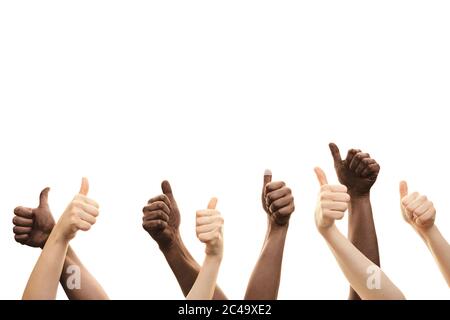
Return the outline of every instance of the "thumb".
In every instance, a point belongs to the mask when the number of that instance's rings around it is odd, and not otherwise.
[[[39,208],[43,208],[48,207],[48,194],[51,188],[47,187],[41,191],[39,198]]]
[[[87,196],[87,195],[89,191],[89,183],[87,178],[83,176],[82,181],[79,193],[85,196]]]
[[[264,173],[264,183],[263,187],[264,189],[266,185],[272,181],[272,174],[271,170],[267,169],[266,169]]]
[[[162,192],[168,197],[170,202],[173,203],[175,203],[175,201],[172,190],[170,183],[166,180],[164,180],[161,185]]]
[[[329,146],[334,162],[335,165],[341,164],[342,160],[339,149],[337,145],[333,143],[330,143]]]
[[[316,174],[318,180],[321,186],[329,184],[328,183],[326,176],[324,172],[321,168],[317,167],[314,170]]]
[[[400,198],[402,199],[408,195],[408,186],[406,181],[401,181],[400,184],[399,188],[400,194]]]
[[[211,198],[208,204],[208,205],[207,209],[211,209],[212,210],[216,209],[216,207],[218,200],[218,199],[214,197],[212,198]]]

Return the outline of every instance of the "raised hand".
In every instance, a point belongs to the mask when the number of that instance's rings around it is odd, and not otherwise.
[[[207,255],[212,256],[222,257],[223,253],[223,225],[224,221],[223,218],[218,210],[216,210],[217,198],[212,198],[210,201],[206,210],[200,210],[196,212],[196,232],[198,239],[207,245],[205,251]]]
[[[416,229],[426,229],[431,228],[434,224],[436,214],[436,210],[433,203],[427,197],[416,192],[408,194],[408,184],[403,180],[400,184],[401,209],[404,219]]]
[[[334,225],[334,221],[342,219],[346,210],[348,209],[348,202],[350,201],[350,197],[347,192],[347,188],[342,185],[329,185],[325,174],[322,169],[317,167],[315,170],[316,175],[321,186],[316,209],[315,214],[315,219],[318,229],[326,229]]]
[[[369,194],[371,188],[377,179],[380,169],[379,164],[366,153],[361,152],[359,149],[353,149],[349,150],[346,159],[342,160],[339,149],[336,144],[330,143],[329,147],[334,160],[334,164],[338,178],[340,183],[346,186],[350,195],[352,196],[363,196]]]
[[[87,179],[83,178],[80,190],[79,192],[70,203],[60,218],[54,229],[57,234],[66,240],[70,240],[74,238],[78,230],[86,231],[90,229],[92,225],[96,223],[96,218],[99,213],[99,205],[93,200],[87,197],[89,189],[89,184]]]
[[[163,249],[171,247],[179,234],[180,216],[179,210],[170,185],[168,181],[163,181],[161,185],[163,194],[157,196],[149,200],[147,205],[143,209],[143,227],[159,245]]]
[[[288,225],[291,214],[295,211],[294,199],[292,195],[291,189],[286,186],[284,182],[272,182],[272,173],[270,170],[266,170],[264,174],[263,188],[262,193],[262,201],[263,207],[269,217],[269,221],[277,225],[283,226]]]
[[[51,188],[46,188],[41,191],[39,204],[37,208],[31,208],[19,206],[14,209],[14,215],[13,222],[14,226],[13,231],[15,235],[15,240],[23,245],[26,245],[32,247],[38,247],[43,248],[55,224],[55,222],[50,210],[48,203],[48,194]]]

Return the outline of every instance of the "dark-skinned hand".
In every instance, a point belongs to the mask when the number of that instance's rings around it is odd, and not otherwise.
[[[13,231],[15,235],[15,240],[23,245],[27,245],[31,247],[38,247],[43,248],[55,224],[55,222],[50,210],[48,203],[48,194],[51,188],[46,188],[41,191],[40,196],[39,206],[33,209],[31,208],[19,206],[14,209],[14,215],[13,222],[14,226]]]
[[[366,153],[361,152],[359,149],[350,149],[345,160],[342,160],[339,149],[336,144],[330,142],[329,146],[334,162],[335,169],[340,183],[346,186],[351,197],[352,196],[363,196],[368,195],[379,174],[380,168],[379,164]]]
[[[161,249],[169,248],[177,238],[179,233],[180,217],[179,210],[170,185],[168,181],[163,181],[161,185],[163,194],[157,196],[149,200],[147,205],[143,209],[143,227],[158,244]]]
[[[266,170],[264,174],[264,181],[262,193],[262,204],[264,209],[268,215],[270,223],[282,226],[288,225],[291,214],[295,211],[294,199],[292,195],[291,189],[286,186],[284,182],[272,182],[272,173],[270,170]]]

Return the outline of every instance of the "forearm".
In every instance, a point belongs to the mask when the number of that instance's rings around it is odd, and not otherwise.
[[[380,266],[380,262],[378,244],[375,226],[373,218],[372,209],[370,199],[370,194],[363,196],[351,195],[351,199],[349,207],[348,234],[348,238],[353,245],[364,255],[371,261],[378,266]],[[350,288],[350,293],[349,300],[359,300],[360,298],[352,288]]]
[[[59,279],[62,271],[67,250],[68,251],[69,241],[58,238],[54,232],[52,232],[46,244],[43,249],[39,258],[31,274],[24,292],[23,297],[24,300],[49,300],[56,299],[58,284]]]
[[[352,287],[362,299],[369,300],[376,300],[381,299],[386,300],[395,300],[404,299],[402,292],[397,288],[383,272],[382,270],[366,257],[339,231],[335,225],[333,225],[325,230],[321,230],[321,233],[327,242],[335,257],[342,271]],[[368,281],[370,274],[374,274],[375,276],[379,276],[379,282],[380,286],[377,288],[372,288],[368,286]]]
[[[216,285],[217,278],[220,266],[221,261],[221,257],[212,256],[206,255],[205,259],[202,267],[195,282],[186,298],[189,300],[211,300],[213,297]]]
[[[191,290],[197,278],[200,271],[200,266],[193,258],[189,253],[180,240],[177,240],[170,248],[165,249],[161,249],[181,288],[184,295],[187,296]],[[227,298],[217,285],[213,297],[214,300],[226,300]]]
[[[284,249],[288,226],[273,226],[269,225],[267,234],[261,254],[252,274],[249,282],[245,296],[245,300],[275,300],[277,299],[280,282],[282,262]]]
[[[442,235],[436,225],[434,225],[428,229],[424,231],[418,231],[434,257],[439,267],[441,272],[450,288],[450,246],[449,244]]]
[[[69,299],[72,300],[108,300],[109,298],[103,288],[84,266],[72,248],[69,246],[64,263],[63,271],[61,275],[60,282]]]

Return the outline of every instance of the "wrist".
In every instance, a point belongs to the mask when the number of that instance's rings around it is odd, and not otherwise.
[[[432,237],[436,232],[438,230],[435,224],[434,224],[430,227],[426,228],[422,228],[415,226],[414,227],[417,233],[426,241],[430,240]]]
[[[70,239],[59,227],[58,229],[58,225],[56,225],[47,239],[44,244],[42,248],[43,249],[49,243],[55,244],[59,244],[68,245],[70,241]]]
[[[289,227],[289,223],[288,223],[281,225],[272,220],[269,220],[267,231],[268,236],[276,234],[285,233],[286,233]]]
[[[317,227],[320,234],[326,239],[328,239],[331,235],[337,231],[337,228],[334,222],[333,223],[333,224],[329,226],[325,227],[321,227],[319,226]]]
[[[348,191],[348,195],[349,193],[351,200],[349,201],[363,201],[370,200],[370,190],[366,192],[361,192],[353,191],[349,189]]]

